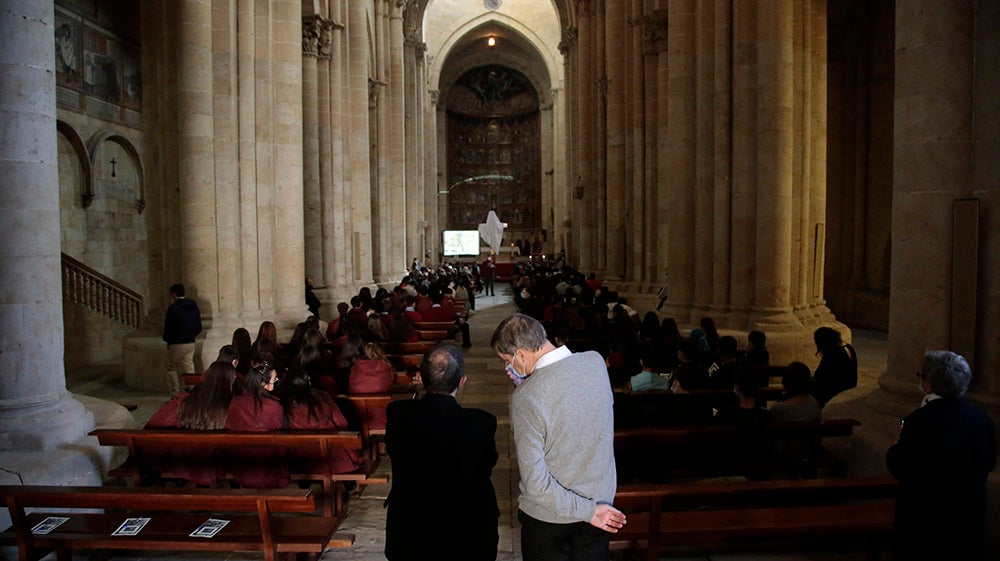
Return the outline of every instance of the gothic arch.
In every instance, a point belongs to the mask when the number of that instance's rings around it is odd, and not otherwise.
[[[490,27],[511,33],[510,39],[520,46],[533,60],[530,67],[517,61],[515,57],[503,63],[522,72],[534,82],[539,93],[547,96],[551,89],[562,82],[562,61],[558,60],[547,44],[532,30],[519,21],[504,14],[494,13],[485,13],[470,20],[450,34],[432,58],[435,62],[430,65],[428,82],[432,87],[437,86],[443,95],[449,76],[452,80],[468,69],[486,63],[482,61],[468,63],[455,73],[453,67],[462,47],[481,35],[488,34]],[[474,56],[466,58],[478,58]]]
[[[126,137],[114,131],[106,129],[102,129],[95,133],[91,138],[89,142],[89,153],[88,170],[94,168],[96,164],[95,160],[98,149],[103,142],[112,142],[120,146],[128,155],[132,163],[138,172],[139,183],[136,198],[136,209],[141,214],[145,207],[145,179],[143,166],[138,151],[130,140]]]
[[[91,203],[94,197],[93,184],[92,162],[88,150],[81,137],[72,126],[65,122],[57,119],[57,132],[63,135],[71,145],[81,167],[83,176],[83,191],[80,195],[82,208],[87,208]]]

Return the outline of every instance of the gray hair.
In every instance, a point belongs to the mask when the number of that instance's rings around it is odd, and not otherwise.
[[[921,369],[921,377],[926,380],[933,392],[944,397],[960,397],[964,395],[971,381],[971,369],[965,358],[951,351],[939,350],[926,351],[924,358],[924,363]]]
[[[491,346],[494,351],[507,355],[513,355],[517,349],[521,349],[533,352],[541,348],[548,340],[544,327],[540,322],[529,316],[522,314],[515,314],[502,321],[495,330],[491,340]]]
[[[443,343],[426,352],[421,362],[420,367],[421,376],[425,390],[432,394],[450,394],[457,389],[463,376],[464,364],[464,358],[460,350],[452,344]]]

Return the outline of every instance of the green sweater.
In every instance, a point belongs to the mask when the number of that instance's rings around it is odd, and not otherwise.
[[[613,398],[605,362],[597,352],[574,353],[554,363],[535,370],[511,395],[510,420],[514,434],[520,477],[519,509],[536,520],[552,523],[590,522],[598,503],[612,504],[616,489],[616,472],[614,456]]]

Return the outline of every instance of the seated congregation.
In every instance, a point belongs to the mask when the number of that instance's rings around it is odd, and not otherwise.
[[[537,262],[522,265],[513,281],[515,301],[521,311],[543,322],[552,341],[578,351],[595,350],[605,358],[614,395],[617,462],[620,482],[650,482],[735,474],[752,478],[816,476],[823,467],[831,474],[843,466],[821,448],[822,438],[849,435],[856,420],[823,421],[822,409],[836,394],[857,386],[857,355],[836,330],[822,326],[813,334],[820,363],[813,375],[806,364],[797,361],[785,366],[771,365],[764,332],[754,330],[746,335],[747,347],[741,350],[736,336],[720,336],[712,318],[706,317],[685,336],[674,319],[650,311],[642,315],[592,274],[587,277],[569,267],[556,267]]]

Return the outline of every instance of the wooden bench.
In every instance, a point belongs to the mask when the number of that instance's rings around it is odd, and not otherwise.
[[[619,485],[613,504],[627,514],[627,525],[611,538],[613,549],[645,550],[647,561],[659,560],[663,547],[685,552],[769,546],[784,542],[803,543],[821,541],[852,539],[867,540],[869,557],[877,559],[878,545],[890,532],[893,525],[895,480],[889,477],[871,477],[782,481],[643,485]]]
[[[1,486],[0,493],[9,511],[13,526],[0,534],[0,544],[18,546],[18,561],[35,561],[56,550],[59,561],[71,561],[73,549],[113,549],[191,551],[261,551],[266,561],[273,561],[278,553],[292,559],[298,553],[308,554],[314,558],[330,547],[350,547],[355,540],[352,534],[334,534],[341,521],[337,517],[304,516],[316,512],[311,490],[289,489],[272,490],[163,488],[155,490],[134,488],[49,486]],[[126,518],[149,517],[148,522],[135,536],[112,535]],[[192,537],[192,533],[209,518],[228,520],[228,524],[212,537]],[[66,517],[66,521],[47,534],[32,534],[32,528],[49,516]],[[68,509],[108,509],[101,513]],[[300,516],[277,516],[272,513],[296,513]],[[26,513],[26,509],[44,509],[45,512]]]
[[[615,393],[615,404],[616,412],[626,415],[625,419],[616,419],[616,426],[623,428],[637,428],[641,426],[662,426],[662,413],[673,411],[688,411],[696,407],[702,407],[707,414],[711,410],[737,406],[739,401],[732,388],[727,389],[708,389],[696,390],[686,393],[674,393],[669,390],[650,390]],[[784,390],[782,386],[768,386],[759,389],[758,403],[762,405],[780,398]],[[630,422],[636,422],[639,426],[624,426]]]
[[[370,466],[377,467],[380,461],[381,440],[385,434],[385,427],[373,428],[372,423],[373,418],[380,415],[384,423],[386,409],[389,403],[395,399],[406,397],[404,393],[398,396],[387,393],[385,394],[353,394],[341,395],[337,397],[338,404],[349,421],[357,422],[366,445],[366,457]]]
[[[306,457],[312,461],[297,464],[315,466],[313,471],[302,473],[292,470],[288,477],[292,480],[322,483],[324,512],[328,517],[343,512],[343,481],[353,481],[360,485],[388,482],[386,477],[376,476],[372,465],[367,461],[355,471],[336,474],[331,472],[331,453],[333,449],[343,448],[355,450],[367,458],[365,444],[359,432],[351,431],[291,430],[263,432],[203,431],[176,429],[98,429],[89,434],[98,438],[101,445],[122,446],[128,450],[128,460],[116,470],[109,470],[109,475],[124,477],[133,485],[144,486],[173,475],[161,463],[156,452],[167,450],[189,450],[193,448],[207,448],[219,454],[219,461],[225,466],[225,451],[252,448],[284,451],[284,457],[272,459],[287,464],[289,458]],[[154,452],[147,461],[150,450]]]
[[[412,354],[423,354],[432,349],[438,344],[434,341],[423,341],[399,342],[391,342],[387,341],[378,343],[387,354],[395,354],[399,355]]]
[[[455,322],[414,322],[413,325],[417,331],[449,331],[456,328]]]
[[[799,476],[814,474],[821,465],[835,467],[835,462],[826,456],[821,444],[822,438],[850,436],[859,422],[853,419],[833,419],[816,422],[796,423],[773,423],[755,432],[743,427],[716,425],[684,427],[624,429],[615,431],[615,454],[620,478],[625,482],[635,479],[644,481],[663,482],[678,477],[700,477],[720,475],[746,475],[758,477],[781,473]],[[741,456],[730,451],[760,450],[761,455]],[[780,446],[785,446],[787,450],[794,449],[794,455],[782,458]]]
[[[417,330],[416,333],[421,341],[437,343],[441,341],[449,340],[454,338],[455,334],[449,331],[443,330]]]

